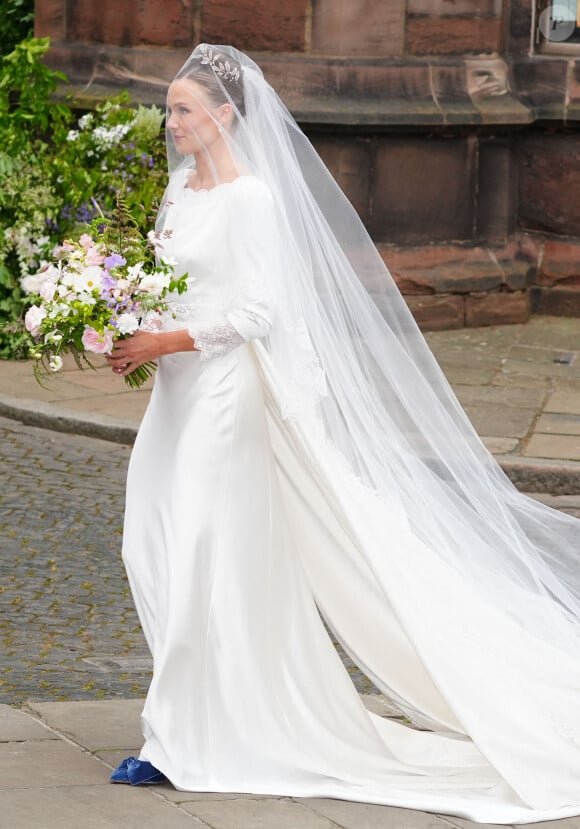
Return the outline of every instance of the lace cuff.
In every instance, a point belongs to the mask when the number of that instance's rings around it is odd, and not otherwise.
[[[140,323],[139,330],[154,333],[160,333],[163,329],[163,317],[159,312],[152,311],[145,314]]]
[[[200,360],[205,361],[226,353],[246,342],[244,338],[234,327],[231,323],[227,322],[218,323],[206,328],[199,328],[195,326],[191,326],[187,329],[189,334],[195,342],[195,348],[200,351]]]

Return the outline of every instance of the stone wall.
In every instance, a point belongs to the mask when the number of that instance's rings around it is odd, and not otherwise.
[[[580,316],[580,202],[573,197],[580,189],[580,57],[537,54],[531,0],[235,0],[36,0],[36,34],[53,38],[49,61],[69,75],[69,88],[85,106],[118,86],[130,87],[134,99],[163,102],[166,84],[198,41],[230,43],[251,52],[298,119],[359,212],[420,323],[427,329],[523,321],[533,311]]]

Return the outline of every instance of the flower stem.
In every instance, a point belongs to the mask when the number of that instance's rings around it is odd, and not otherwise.
[[[125,383],[131,388],[136,389],[141,387],[149,378],[153,376],[157,366],[154,362],[146,362],[138,367],[129,374],[125,376]]]

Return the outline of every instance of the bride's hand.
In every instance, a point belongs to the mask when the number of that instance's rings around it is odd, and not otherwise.
[[[147,362],[156,360],[161,355],[162,351],[160,340],[160,335],[142,331],[138,331],[133,335],[125,339],[116,342],[112,353],[106,357],[115,374],[125,376],[132,372],[140,365]]]

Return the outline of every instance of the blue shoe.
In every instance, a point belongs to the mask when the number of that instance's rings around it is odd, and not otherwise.
[[[166,776],[147,761],[141,761],[134,757],[129,757],[122,761],[120,765],[113,772],[110,777],[110,782],[130,784],[134,786],[139,785],[152,785],[161,783],[167,780]]]

